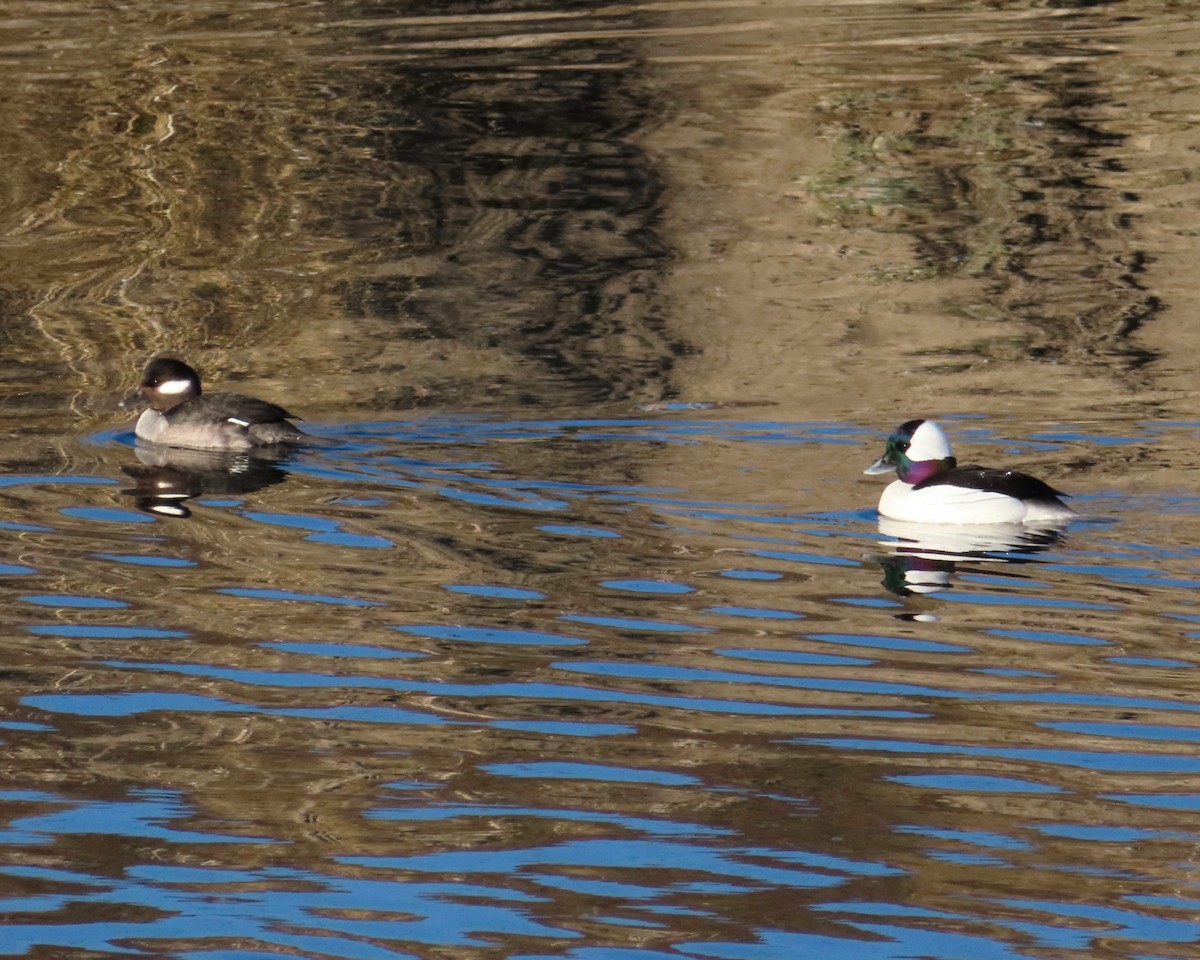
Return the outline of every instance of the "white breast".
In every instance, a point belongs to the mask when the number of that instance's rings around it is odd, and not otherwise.
[[[164,442],[161,438],[167,426],[166,418],[160,413],[151,409],[147,409],[140,414],[135,426],[135,432],[136,436],[149,442],[159,443]]]

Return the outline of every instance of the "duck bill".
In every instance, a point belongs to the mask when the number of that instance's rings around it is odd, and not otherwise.
[[[896,466],[892,463],[884,456],[863,471],[865,475],[877,475],[895,471]]]
[[[147,402],[145,397],[140,388],[126,395],[119,403],[119,407],[123,409],[135,409],[143,405]]]

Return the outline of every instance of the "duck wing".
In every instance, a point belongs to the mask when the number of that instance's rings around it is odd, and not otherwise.
[[[206,393],[185,405],[198,412],[202,409],[206,414],[246,425],[273,423],[298,418],[283,408],[273,403],[234,393]]]
[[[962,465],[939,473],[915,485],[914,489],[918,490],[945,485],[1000,494],[1028,501],[1049,500],[1069,496],[1039,479],[1018,471],[1006,471],[974,465]]]

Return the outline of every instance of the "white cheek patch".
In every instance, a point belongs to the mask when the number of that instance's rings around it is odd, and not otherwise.
[[[192,388],[191,381],[184,379],[163,382],[156,388],[159,393],[167,395],[177,395],[189,392]]]

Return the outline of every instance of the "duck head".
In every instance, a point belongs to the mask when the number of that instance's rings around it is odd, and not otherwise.
[[[165,413],[181,403],[201,395],[201,386],[199,376],[193,368],[182,361],[172,358],[158,358],[151,361],[145,369],[140,385],[123,399],[120,405],[125,408],[133,408],[146,404],[159,413]]]
[[[931,420],[915,419],[903,424],[888,438],[884,455],[863,472],[869,475],[876,475],[895,470],[902,482],[916,484],[956,465],[948,440],[938,425]]]

